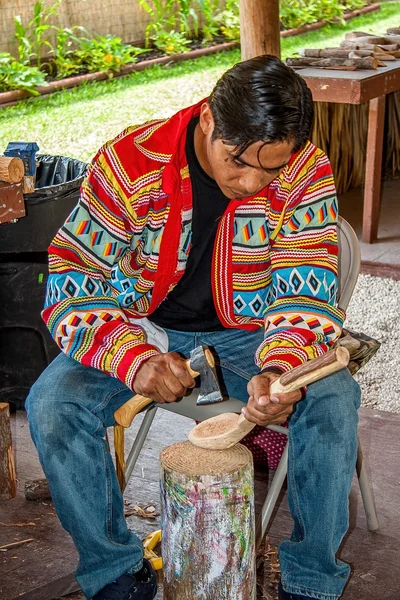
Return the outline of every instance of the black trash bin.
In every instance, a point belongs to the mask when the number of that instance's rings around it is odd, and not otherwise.
[[[17,222],[0,225],[0,402],[9,402],[17,408],[22,408],[30,387],[59,351],[58,347],[50,335],[41,318],[48,276],[47,257],[47,248],[58,230],[79,200],[80,187],[87,170],[87,163],[63,156],[42,155],[37,157],[38,164],[35,191],[31,194],[25,195],[26,216]]]
[[[2,224],[0,230],[0,254],[20,254],[26,252],[46,252],[51,241],[76,204],[79,198],[79,189],[87,170],[87,163],[74,159],[62,156],[41,155],[37,157],[38,166],[34,193],[25,195],[26,216],[15,223]]]

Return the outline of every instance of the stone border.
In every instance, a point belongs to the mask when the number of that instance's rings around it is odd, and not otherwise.
[[[240,46],[240,42],[227,42],[225,43],[194,50],[180,54],[171,55],[148,60],[123,66],[119,72],[112,74],[112,78],[116,78],[125,76],[135,71],[140,71],[145,69],[154,65],[160,65],[195,59],[203,56],[233,49]],[[53,93],[60,90],[75,87],[85,82],[102,81],[109,78],[108,72],[95,72],[50,82],[48,86],[40,86],[36,88],[40,95],[45,95]],[[25,99],[37,97],[24,90],[13,90],[0,93],[0,109],[16,104]],[[280,33],[281,37],[289,37],[299,35],[319,29],[329,24],[327,21],[322,21],[294,29],[285,30]],[[358,16],[376,11],[380,9],[380,3],[374,3],[346,14],[343,18],[347,21]]]
[[[400,265],[393,263],[383,263],[371,261],[363,261],[362,259],[361,264],[360,273],[365,274],[371,275],[375,277],[379,277],[388,278],[400,281]]]

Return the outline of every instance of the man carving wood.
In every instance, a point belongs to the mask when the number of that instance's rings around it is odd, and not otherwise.
[[[114,424],[114,412],[135,393],[149,396],[158,402],[173,402],[195,385],[183,362],[195,346],[202,344],[213,347],[227,394],[246,402],[245,417],[260,425],[289,422],[288,494],[294,525],[292,536],[280,545],[281,572],[280,600],[339,599],[351,568],[335,556],[348,525],[348,498],[356,461],[359,388],[346,369],[310,385],[306,391],[270,396],[269,385],[279,374],[328,351],[340,334],[345,314],[336,306],[338,257],[336,193],[328,157],[308,141],[313,117],[312,96],[302,78],[274,57],[261,56],[234,66],[217,83],[210,97],[168,118],[129,128],[97,152],[82,188],[81,200],[50,245],[50,276],[43,318],[63,352],[47,369],[32,389],[27,404],[32,435],[37,447],[59,517],[72,536],[80,556],[77,578],[87,598],[98,600],[149,600],[157,595],[155,578],[138,538],[125,525],[122,498],[104,437],[106,428]],[[157,345],[157,336],[147,337],[146,319],[168,343],[164,349]]]

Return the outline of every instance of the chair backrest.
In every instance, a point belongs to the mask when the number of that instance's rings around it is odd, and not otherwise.
[[[361,260],[360,249],[358,239],[353,229],[347,221],[339,217],[337,226],[338,234],[339,258],[339,275],[338,282],[339,286],[338,295],[338,305],[344,310],[348,309],[347,308],[356,284],[360,269]]]

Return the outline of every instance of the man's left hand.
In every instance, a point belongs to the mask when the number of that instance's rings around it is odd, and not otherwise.
[[[272,382],[279,378],[279,375],[271,372],[265,372],[253,377],[248,384],[247,388],[249,395],[248,405],[241,410],[246,419],[259,425],[280,424],[285,423],[293,411],[294,404],[303,397],[300,390],[284,394],[270,394],[270,386]]]

